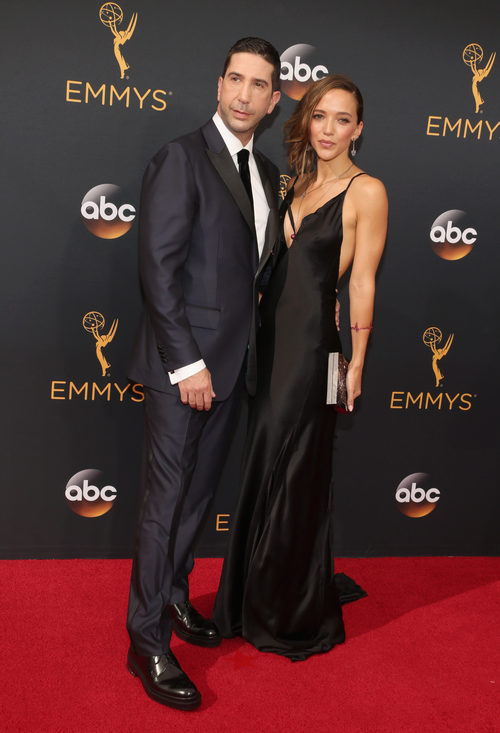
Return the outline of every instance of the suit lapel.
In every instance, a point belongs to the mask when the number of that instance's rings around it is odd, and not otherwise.
[[[277,206],[277,196],[278,192],[273,190],[273,186],[268,174],[267,168],[258,151],[257,152],[254,147],[254,156],[259,173],[266,197],[270,210],[276,210]]]
[[[212,120],[201,129],[208,144],[207,154],[212,164],[219,174],[230,193],[233,197],[244,218],[251,230],[255,234],[255,228],[254,217],[252,207],[238,171],[229,152]]]
[[[273,186],[273,182],[269,176],[265,165],[258,152],[254,150],[254,155],[261,179],[266,197],[269,207],[269,214],[265,237],[265,241],[256,276],[258,276],[268,259],[272,248],[277,238],[279,230],[278,195],[278,189]]]

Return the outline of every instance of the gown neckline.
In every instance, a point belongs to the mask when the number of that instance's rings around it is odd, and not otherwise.
[[[351,178],[345,188],[340,192],[326,201],[326,202],[313,211],[303,217],[299,227],[296,231],[291,207],[295,197],[295,186],[298,176],[295,179],[287,195],[291,192],[293,194],[289,205],[287,211],[289,215],[291,226],[292,224],[293,236],[290,245],[287,244],[285,238],[285,245],[288,251],[293,247],[296,238],[302,227],[305,220],[315,215],[338,198],[347,192],[353,180],[358,177],[366,173],[362,171]]]

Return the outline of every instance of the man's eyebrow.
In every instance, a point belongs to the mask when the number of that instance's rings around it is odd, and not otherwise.
[[[245,76],[243,73],[233,70],[228,72],[228,75],[238,76],[236,77],[242,78]],[[257,78],[256,77],[252,79],[254,82],[258,82],[264,85],[269,86],[269,82],[265,79]]]

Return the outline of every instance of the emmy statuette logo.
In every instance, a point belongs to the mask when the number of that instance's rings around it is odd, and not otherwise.
[[[129,79],[128,71],[131,67],[125,58],[123,52],[123,47],[132,37],[136,28],[138,16],[137,12],[133,13],[126,27],[122,26],[124,15],[122,8],[116,2],[106,2],[100,7],[98,18],[104,27],[110,30],[113,47],[113,51],[120,74],[118,82],[116,71],[116,65],[109,52],[110,66],[113,70],[114,83],[103,77],[90,79],[74,78],[66,80],[66,88],[65,99],[66,103],[81,105],[91,105],[98,109],[108,107],[137,110],[151,110],[162,112],[166,110],[168,97],[173,96],[173,91],[154,87],[154,82],[150,81],[145,87],[137,87],[133,84],[128,84],[124,81]],[[110,33],[101,30],[102,37],[106,37],[106,46],[109,47]],[[84,43],[88,45],[89,39],[85,39]],[[92,13],[95,20],[95,9]]]
[[[484,80],[489,74],[493,66],[496,56],[496,52],[492,53],[486,65],[482,68],[478,68],[477,64],[483,60],[484,53],[482,47],[476,43],[470,43],[463,49],[462,58],[465,64],[469,66],[473,75],[472,84],[472,92],[475,102],[475,111],[477,114],[484,103],[478,88],[478,84]]]
[[[101,333],[105,325],[105,320],[102,314],[96,311],[92,311],[85,314],[83,318],[82,323],[84,330],[92,335],[95,340],[96,356],[101,368],[103,377],[111,375],[109,371],[111,365],[107,360],[101,350],[106,347],[114,338],[118,325],[118,319],[114,319],[109,330],[105,335]]]
[[[403,389],[399,388],[392,391],[390,395],[389,408],[393,410],[416,410],[420,412],[431,412],[440,411],[453,412],[457,414],[469,412],[473,407],[473,401],[478,397],[477,393],[453,391],[448,392],[443,385],[445,378],[441,368],[440,362],[450,352],[454,339],[454,333],[450,333],[444,342],[442,330],[436,326],[432,326],[425,329],[422,335],[423,344],[432,352],[431,363],[434,380],[433,388],[426,390],[412,387]]]
[[[499,141],[499,134],[500,122],[479,116],[468,117],[464,114],[459,116],[455,113],[451,115],[440,113],[428,115],[427,122],[426,135],[436,137],[456,137],[458,141],[472,138],[489,142]],[[482,107],[485,103],[477,86],[488,77],[493,67],[496,56],[496,52],[491,53],[487,62],[480,68],[484,55],[483,48],[477,43],[473,42],[466,45],[461,52],[461,57],[462,62],[471,69],[472,77],[472,94],[475,104],[475,115],[483,115]],[[467,107],[470,106],[469,96],[467,102]],[[457,49],[457,55],[460,53]]]
[[[440,370],[438,363],[443,357],[447,355],[451,347],[454,338],[454,334],[450,334],[444,346],[438,348],[438,345],[442,342],[443,336],[441,330],[437,327],[428,327],[423,334],[423,343],[432,350],[432,368],[435,378],[435,387],[441,387],[444,376]]]
[[[111,2],[107,2],[100,7],[99,18],[103,24],[110,29],[113,35],[113,46],[114,54],[120,69],[120,78],[124,79],[126,70],[130,68],[123,55],[121,48],[133,35],[137,21],[137,13],[133,13],[132,17],[126,30],[117,30],[117,25],[119,26],[123,20],[123,12],[121,8],[118,4]]]
[[[289,182],[291,178],[289,175],[285,174],[281,174],[280,176],[279,187],[279,195],[282,201],[284,199],[287,193],[288,187],[288,182]]]
[[[50,399],[56,401],[79,401],[97,404],[101,403],[118,403],[123,405],[132,403],[139,404],[144,401],[143,385],[139,383],[133,383],[121,376],[112,378],[110,373],[111,365],[103,351],[113,340],[116,334],[119,322],[118,318],[112,320],[110,328],[105,328],[105,320],[103,314],[97,311],[89,311],[83,317],[81,322],[83,329],[95,343],[95,352],[98,365],[93,379],[72,376],[50,380]],[[85,335],[85,341],[89,344],[89,337]],[[85,493],[85,485],[81,489]]]

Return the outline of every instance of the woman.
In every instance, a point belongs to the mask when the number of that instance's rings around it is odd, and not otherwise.
[[[282,223],[281,238],[275,247],[273,271],[260,303],[261,325],[258,337],[258,389],[251,403],[240,500],[232,524],[232,533],[213,615],[223,636],[241,635],[261,650],[278,653],[297,661],[328,650],[345,639],[342,615],[333,570],[331,485],[331,464],[336,412],[326,401],[328,354],[342,350],[334,320],[336,281],[352,266],[349,285],[352,355],[347,374],[348,408],[351,412],[361,389],[363,362],[372,325],[376,270],[384,247],[387,219],[387,199],[383,184],[357,167],[350,158],[363,127],[363,101],[358,88],[346,77],[335,74],[312,84],[285,126],[289,148],[289,164],[298,174],[291,184],[281,209]]]

